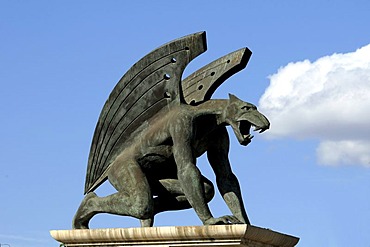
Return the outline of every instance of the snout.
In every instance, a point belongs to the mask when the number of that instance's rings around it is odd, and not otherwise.
[[[262,114],[260,114],[261,116],[260,115],[260,120],[258,124],[253,124],[253,123],[251,124],[255,126],[254,132],[255,131],[259,131],[259,133],[263,133],[265,131],[270,128],[270,123],[268,119]]]
[[[259,131],[259,133],[263,133],[265,131],[270,128],[270,123],[268,119],[262,114],[259,111],[255,110],[254,111],[243,114],[239,121],[247,121],[254,127],[254,131]]]

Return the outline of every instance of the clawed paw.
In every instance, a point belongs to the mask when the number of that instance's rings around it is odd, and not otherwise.
[[[232,215],[228,215],[217,218],[211,218],[205,221],[204,224],[205,225],[218,225],[235,224],[244,224],[238,218]]]

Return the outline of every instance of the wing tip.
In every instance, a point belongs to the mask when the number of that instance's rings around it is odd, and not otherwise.
[[[249,48],[245,47],[240,49],[236,51],[235,52],[235,53],[240,51],[241,53],[242,51],[242,56],[240,60],[240,62],[237,66],[241,69],[238,70],[240,70],[244,69],[247,65],[249,61],[252,54],[252,52]]]

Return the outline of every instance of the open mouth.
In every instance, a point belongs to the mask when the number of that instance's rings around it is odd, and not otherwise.
[[[238,122],[239,131],[245,142],[249,143],[254,136],[250,134],[250,129],[252,126],[252,125],[249,121],[243,120]]]
[[[246,120],[240,120],[242,121],[238,121],[238,128],[241,136],[243,140],[242,139],[240,143],[243,145],[246,145],[251,142],[251,141],[254,136],[250,134],[250,131],[251,127],[254,127],[253,131],[259,131],[259,133],[260,133],[264,132],[267,128],[260,127],[253,124]]]

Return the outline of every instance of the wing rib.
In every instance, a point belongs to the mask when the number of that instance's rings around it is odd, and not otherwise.
[[[192,74],[182,81],[182,90],[184,101],[188,104],[197,105],[211,98],[212,95],[217,88],[226,80],[231,76],[236,73],[245,68],[247,64],[252,53],[248,48],[245,48],[235,51],[216,60],[203,67]]]

